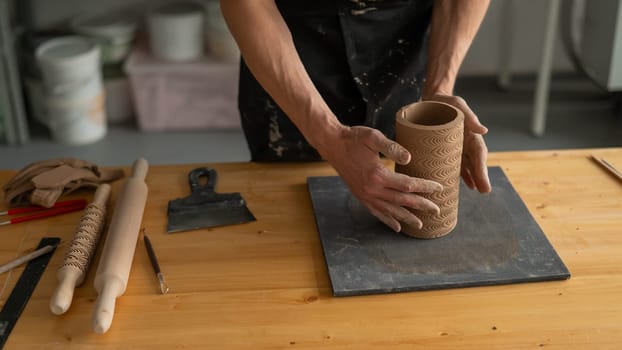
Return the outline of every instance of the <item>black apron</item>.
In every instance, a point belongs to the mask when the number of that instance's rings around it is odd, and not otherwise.
[[[395,114],[399,108],[420,99],[424,78],[428,27],[431,19],[433,0],[374,0],[368,1],[346,0],[323,0],[317,1],[277,0],[276,4],[291,32],[298,53],[316,88],[342,124],[351,126],[364,125],[378,129],[393,140],[395,132]],[[241,63],[238,101],[242,125],[251,154],[251,161],[280,161],[321,160],[320,156],[255,79],[242,59]]]

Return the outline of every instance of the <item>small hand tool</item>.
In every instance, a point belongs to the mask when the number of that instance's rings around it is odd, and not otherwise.
[[[205,167],[193,169],[188,175],[189,184],[192,192],[188,197],[171,200],[168,204],[168,223],[167,232],[171,233],[196,229],[244,223],[257,220],[247,207],[246,202],[239,192],[231,193],[216,193],[215,189],[218,178],[216,170]],[[207,181],[205,185],[200,184],[200,177],[205,177]]]
[[[20,207],[1,212],[0,215],[12,215],[32,213],[33,214],[13,218],[6,221],[0,222],[0,226],[14,224],[28,221],[41,218],[54,216],[66,213],[82,210],[86,207],[87,203],[86,199],[77,199],[75,200],[69,200],[55,203],[53,207],[49,208],[38,206]]]
[[[11,270],[16,267],[20,265],[28,262],[55,249],[56,248],[56,244],[52,245],[48,245],[38,249],[30,253],[17,258],[10,262],[0,266],[0,274]]]
[[[159,264],[152,245],[150,240],[145,232],[143,228],[143,236],[146,249],[151,263],[158,279],[160,287],[161,294],[165,294],[170,290],[166,283],[163,275],[160,269]]]
[[[596,157],[595,155],[591,155],[591,158],[611,174],[619,180],[622,181],[622,173],[611,164],[603,158]]]

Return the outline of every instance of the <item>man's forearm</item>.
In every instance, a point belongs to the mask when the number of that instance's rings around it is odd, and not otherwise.
[[[428,52],[428,61],[426,69],[426,81],[423,93],[424,98],[435,94],[452,95],[458,71],[484,17],[489,4],[489,0],[436,0],[434,7],[431,25]]]
[[[230,29],[236,40],[246,63],[253,74],[262,86],[296,125],[311,144],[322,153],[321,149],[330,145],[330,138],[338,136],[342,127],[313,84],[299,57],[289,30],[273,0],[226,0],[221,2],[222,11]]]

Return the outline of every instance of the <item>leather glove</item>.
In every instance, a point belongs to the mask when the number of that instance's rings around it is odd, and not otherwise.
[[[79,188],[86,187],[96,188],[101,183],[114,181],[125,176],[122,169],[100,170],[97,165],[87,161],[71,158],[63,158],[59,159],[45,160],[32,163],[22,169],[3,186],[5,201],[9,206],[32,204],[51,208],[60,196],[74,191]]]

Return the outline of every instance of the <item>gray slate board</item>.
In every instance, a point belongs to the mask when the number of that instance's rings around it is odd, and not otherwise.
[[[489,174],[493,189],[492,193],[483,195],[469,189],[461,182],[458,224],[450,234],[440,238],[429,240],[422,240],[395,233],[370,214],[367,210],[351,193],[340,177],[308,177],[308,185],[334,296],[345,296],[413,291],[569,279],[570,273],[508,180],[500,167],[490,167]]]

